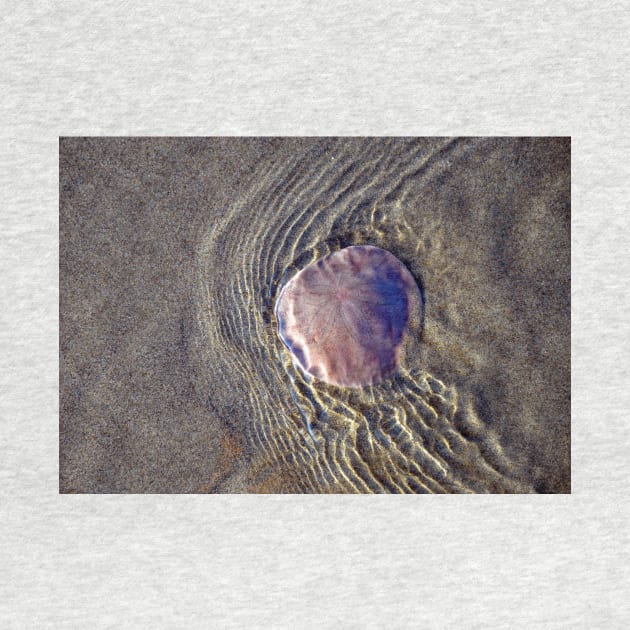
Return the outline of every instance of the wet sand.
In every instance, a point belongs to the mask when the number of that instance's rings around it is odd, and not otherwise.
[[[570,492],[570,145],[568,139],[322,139],[62,139],[60,145],[60,492]],[[423,329],[397,378],[357,395],[307,381],[294,369],[277,336],[273,312],[275,298],[288,277],[320,255],[351,244],[373,244],[389,250],[406,264],[424,290],[426,311]]]

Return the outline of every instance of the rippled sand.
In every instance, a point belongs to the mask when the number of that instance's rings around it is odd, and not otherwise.
[[[61,337],[62,349],[60,467],[62,491],[271,492],[570,492],[570,144],[568,139],[435,139],[351,139],[67,140],[61,144]],[[402,368],[393,379],[362,389],[343,389],[307,378],[294,364],[278,336],[274,308],[280,289],[294,273],[318,258],[352,244],[372,244],[392,252],[413,274],[425,297],[422,325],[406,350]]]

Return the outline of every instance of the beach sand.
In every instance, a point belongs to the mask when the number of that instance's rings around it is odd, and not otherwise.
[[[60,151],[60,491],[66,493],[331,492],[570,492],[570,141],[566,138],[393,139],[313,138],[61,138]],[[308,380],[296,369],[277,335],[274,307],[280,288],[296,271],[323,255],[352,244],[371,244],[389,250],[409,268],[424,293],[424,310],[398,376],[381,385],[353,391]]]

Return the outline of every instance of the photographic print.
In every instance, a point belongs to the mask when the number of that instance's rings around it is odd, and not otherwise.
[[[570,432],[570,137],[389,138],[317,137],[189,138],[61,137],[59,142],[60,214],[60,493],[569,493],[571,489]]]

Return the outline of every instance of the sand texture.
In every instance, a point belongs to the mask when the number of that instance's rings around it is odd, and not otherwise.
[[[569,138],[128,138],[61,138],[60,143],[60,491],[66,493],[246,492],[343,493],[570,493],[570,143]],[[391,252],[408,268],[422,291],[423,309],[394,377],[364,388],[341,388],[311,379],[296,367],[278,335],[275,302],[285,282],[313,261],[350,245],[373,245]]]

